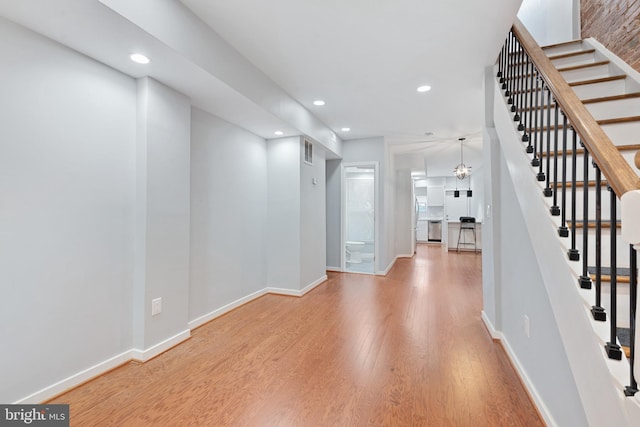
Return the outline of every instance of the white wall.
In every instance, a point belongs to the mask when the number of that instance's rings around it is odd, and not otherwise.
[[[267,191],[267,153],[265,140],[223,120],[197,109],[192,109],[191,176],[191,252],[189,302],[189,320],[196,319],[266,287],[266,255]]]
[[[301,180],[300,176],[301,160],[301,137],[290,137],[271,140],[267,141],[268,211],[267,254],[267,286],[295,290],[301,289],[300,285],[301,259],[301,209],[300,198]]]
[[[0,402],[10,403],[126,350],[132,347],[132,293],[136,126],[136,85],[133,79],[0,18],[0,56],[2,60],[2,77],[0,81],[0,264],[0,281],[3,293],[0,299]]]
[[[518,13],[518,17],[523,23],[540,46],[564,42],[580,38],[579,17],[579,0],[524,0]]]
[[[187,97],[150,78],[138,79],[137,160],[134,305],[134,347],[139,350],[145,350],[188,329],[189,240],[190,224],[190,103]],[[152,299],[161,298],[162,312],[155,316],[151,315]]]
[[[303,161],[304,151],[304,137],[300,142],[300,216],[300,290],[326,277],[326,200],[325,153],[319,144],[313,144],[313,164],[308,164]]]
[[[397,255],[413,256],[413,243],[415,234],[413,229],[416,225],[413,223],[414,215],[413,182],[410,170],[405,169],[396,171],[396,191],[395,236],[395,251]]]

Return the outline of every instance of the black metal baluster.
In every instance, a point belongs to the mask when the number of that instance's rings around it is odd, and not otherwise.
[[[513,103],[512,95],[513,89],[513,68],[514,66],[512,58],[513,58],[512,52],[513,48],[513,33],[511,32],[510,34],[508,50],[508,63],[507,74],[507,89],[504,95],[508,97],[507,103],[510,105]]]
[[[554,165],[553,192],[552,190],[553,198],[553,203],[550,209],[550,213],[554,216],[560,216],[560,209],[557,202],[558,184],[558,121],[559,115],[558,117],[559,110],[557,100],[554,107],[554,138],[553,159]],[[547,186],[551,192],[551,190],[548,178],[547,182]]]
[[[535,90],[535,103],[536,110],[534,116],[534,121],[531,133],[532,137],[534,141],[533,148],[533,152],[534,156],[531,162],[532,167],[536,167],[539,166],[538,149],[539,132],[538,127],[538,119],[541,111],[539,101],[540,84],[540,80],[536,69],[536,77],[535,81],[536,85]]]
[[[505,39],[505,44],[503,44],[503,45],[497,59],[498,69],[496,76],[498,79],[499,77],[499,82],[502,83],[503,79],[502,77],[503,73],[503,68],[504,52],[506,41]]]
[[[579,251],[576,248],[576,225],[577,221],[576,214],[576,204],[577,182],[576,178],[577,170],[576,172],[577,156],[577,135],[574,129],[572,127],[572,172],[571,209],[571,247],[568,251],[568,256],[571,261],[579,261],[580,257]]]
[[[561,224],[558,231],[560,237],[569,237],[569,231],[566,225],[566,187],[567,179],[566,175],[567,163],[567,129],[568,125],[566,116],[563,111],[563,137],[562,160],[562,178],[561,215]]]
[[[544,161],[543,163],[544,142],[544,110],[541,110],[540,118],[539,137],[540,137],[538,149],[539,167],[539,171],[537,174],[537,181],[545,181],[545,176],[543,170]],[[545,96],[544,96],[547,92],[547,98],[549,97],[549,93],[546,89],[546,83],[542,80],[541,93],[541,108],[545,108],[546,104],[544,100]]]
[[[599,321],[606,321],[606,313],[601,304],[601,286],[602,272],[601,265],[602,243],[601,245],[602,233],[601,204],[602,197],[601,196],[601,172],[598,166],[594,162],[595,172],[595,224],[596,226],[595,247],[595,304],[591,310],[594,320]]]
[[[546,172],[545,176],[546,182],[546,186],[543,191],[544,197],[549,197],[554,193],[550,187],[550,179],[551,149],[551,110],[552,98],[550,89],[547,86],[547,112],[546,147]],[[555,125],[557,128],[557,113],[556,116],[556,121]]]
[[[519,43],[519,41],[516,42],[517,54],[517,86],[516,95],[514,98],[514,102],[510,110],[515,113],[513,121],[516,122],[520,122],[521,120],[520,109],[522,105],[521,100],[523,92],[523,51],[522,47]],[[517,128],[520,130],[521,122]]]
[[[588,189],[589,183],[589,154],[583,142],[581,140],[581,146],[584,152],[583,159],[583,221],[582,228],[583,234],[582,257],[582,274],[579,278],[579,284],[582,289],[591,289],[591,280],[588,271],[588,256],[589,212],[588,207],[589,193]]]
[[[616,242],[617,238],[616,227],[616,214],[617,196],[611,187],[607,187],[610,193],[610,203],[611,207],[610,212],[610,297],[610,341],[606,343],[605,348],[609,358],[617,360],[621,360],[622,356],[622,352],[617,342],[617,257]]]
[[[525,126],[524,133],[522,137],[522,141],[528,143],[526,150],[527,153],[533,153],[533,148],[529,134],[531,134],[531,130],[534,104],[533,106],[533,87],[535,75],[534,71],[535,67],[530,57],[528,57],[530,69],[531,69],[530,73],[531,75],[527,85],[528,97],[528,120],[525,121]],[[528,127],[528,133],[526,132]]]
[[[625,396],[633,396],[638,390],[638,385],[634,375],[635,349],[636,317],[637,289],[637,280],[638,276],[637,267],[637,252],[631,244],[630,247],[630,327],[630,385],[625,388]]]
[[[506,77],[507,73],[508,61],[508,51],[509,35],[508,35],[503,46],[503,53],[502,64],[503,62],[502,70],[502,74],[500,77],[500,83],[502,84],[501,88],[503,91],[507,89]]]

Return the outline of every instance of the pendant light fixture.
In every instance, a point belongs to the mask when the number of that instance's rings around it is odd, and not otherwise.
[[[454,174],[459,180],[463,180],[470,175],[471,171],[471,167],[464,164],[463,155],[463,144],[466,138],[462,137],[458,139],[461,146],[461,157],[460,162],[454,169]]]

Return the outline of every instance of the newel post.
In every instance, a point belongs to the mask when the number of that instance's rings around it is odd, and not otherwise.
[[[640,250],[640,221],[637,219],[640,218],[640,190],[633,190],[623,194],[621,198],[621,208],[622,238],[628,243],[634,246],[636,250]]]

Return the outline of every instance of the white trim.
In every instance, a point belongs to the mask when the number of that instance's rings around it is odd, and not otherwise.
[[[316,287],[323,283],[327,281],[327,276],[325,275],[315,281],[311,283],[305,287],[301,290],[294,290],[283,288],[273,287],[269,287],[265,288],[266,292],[269,293],[279,295],[290,296],[301,297]]]
[[[399,257],[400,256],[396,256],[389,264],[384,271],[380,271],[375,273],[377,275],[379,275],[386,276],[395,264],[395,263]]]
[[[187,339],[191,336],[189,328],[152,346],[146,350],[134,349],[131,350],[131,358],[136,361],[145,362],[179,344]]]
[[[210,312],[199,317],[189,322],[188,323],[188,328],[192,330],[224,314],[234,309],[255,299],[264,295],[268,292],[268,287],[248,295]]]
[[[399,254],[396,256],[396,260],[400,258],[413,258],[414,254]]]
[[[485,311],[483,310],[481,313],[481,318],[487,329],[492,339],[502,340],[505,338],[504,337],[501,332],[498,332],[494,327],[491,321]]]
[[[83,383],[93,379],[119,366],[132,360],[131,350],[126,351],[88,368],[66,378],[42,389],[32,394],[14,402],[14,404],[38,404],[64,392]]]
[[[337,272],[343,272],[342,268],[338,267],[326,266],[326,271]]]
[[[558,426],[558,425],[553,418],[550,412],[519,361],[516,355],[505,336],[500,333],[498,333],[501,337],[499,340],[517,372],[522,382],[525,386],[530,396],[533,400],[540,414],[544,419],[547,426]]]

